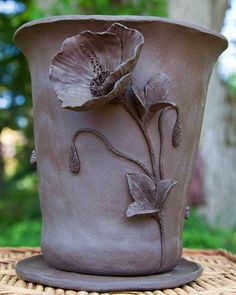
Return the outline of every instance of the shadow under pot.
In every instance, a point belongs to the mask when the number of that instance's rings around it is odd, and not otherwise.
[[[100,291],[156,289],[175,287],[196,279],[202,272],[200,265],[181,259],[182,249],[181,236],[187,204],[186,193],[198,145],[208,81],[215,61],[227,45],[226,39],[221,35],[196,26],[184,24],[155,17],[113,16],[62,16],[35,21],[24,25],[15,33],[15,42],[27,58],[31,72],[34,116],[35,152],[33,157],[37,164],[40,200],[43,222],[41,247],[42,255],[19,261],[16,268],[17,274],[25,280],[57,287],[79,290]]]

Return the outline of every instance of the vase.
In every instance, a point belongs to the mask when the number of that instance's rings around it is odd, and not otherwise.
[[[39,192],[43,223],[41,245],[42,254],[18,262],[16,269],[19,276],[26,280],[63,288],[98,291],[155,289],[173,287],[186,283],[197,278],[202,272],[201,265],[181,259],[182,249],[181,237],[184,221],[188,214],[186,194],[198,146],[208,82],[214,64],[220,54],[227,46],[227,40],[221,35],[197,26],[156,17],[116,16],[60,16],[30,22],[18,29],[14,36],[16,44],[25,53],[31,72],[34,119],[35,155],[39,180]]]

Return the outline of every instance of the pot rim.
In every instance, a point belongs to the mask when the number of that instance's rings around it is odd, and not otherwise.
[[[147,16],[125,15],[123,16],[121,15],[67,15],[60,16],[53,16],[36,20],[31,21],[24,24],[17,29],[13,37],[14,41],[17,36],[24,30],[28,28],[32,28],[41,24],[54,23],[66,21],[74,21],[78,20],[83,21],[112,21],[117,22],[121,21],[138,22],[156,22],[176,25],[180,27],[186,28],[198,32],[207,34],[221,39],[225,42],[227,47],[228,42],[225,36],[210,29],[188,22],[165,18],[153,16]]]

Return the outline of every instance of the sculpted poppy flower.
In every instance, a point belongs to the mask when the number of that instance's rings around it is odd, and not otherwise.
[[[52,59],[50,70],[50,78],[58,98],[62,103],[62,107],[75,110],[90,110],[109,102],[118,96],[123,94],[127,85],[130,81],[132,72],[137,62],[144,40],[142,34],[136,30],[130,29],[120,24],[115,23],[105,32],[98,32],[84,31],[79,34],[65,40],[62,46],[62,50]]]

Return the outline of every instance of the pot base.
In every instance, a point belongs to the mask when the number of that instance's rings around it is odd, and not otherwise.
[[[42,255],[38,255],[24,259],[18,262],[16,266],[16,272],[24,280],[49,286],[75,290],[98,291],[109,291],[142,290],[153,290],[171,288],[185,284],[198,278],[202,273],[202,266],[194,262],[188,261],[186,259],[182,259],[176,267],[171,271],[161,274],[141,276],[129,277],[107,276],[103,276],[89,275],[63,271],[55,269],[46,263]]]

